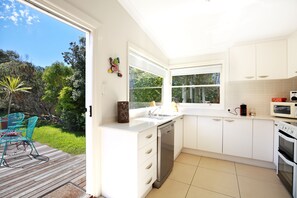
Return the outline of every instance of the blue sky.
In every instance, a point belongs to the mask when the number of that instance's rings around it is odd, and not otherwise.
[[[31,62],[35,65],[44,67],[49,66],[56,61],[60,61],[63,62],[62,52],[68,51],[69,43],[74,41],[78,41],[79,37],[85,36],[85,33],[73,27],[59,21],[49,16],[18,2],[15,0],[1,0],[0,5],[0,49],[7,50],[13,50],[20,54],[23,60]]]

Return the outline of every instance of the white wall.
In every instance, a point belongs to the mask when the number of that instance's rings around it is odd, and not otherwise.
[[[228,71],[229,71],[228,67],[229,63],[228,58],[228,53],[227,52],[223,53],[211,54],[201,56],[185,58],[182,59],[170,60],[170,64],[169,68],[175,68],[187,66],[203,65],[204,64],[214,63],[218,61],[224,61],[225,93],[225,112],[228,108],[233,109],[240,106],[243,103],[247,105],[248,111],[252,108],[255,108],[257,115],[270,115],[270,106],[271,98],[276,97],[282,97],[289,98],[290,91],[297,90],[297,77],[289,79],[278,80],[246,81],[229,82],[228,80],[229,76]],[[199,114],[200,113],[205,113],[206,110],[197,109],[193,110],[193,108],[183,107],[182,110],[186,112],[191,112],[195,111]],[[215,113],[215,111],[207,111],[210,112]]]
[[[153,57],[163,63],[164,66],[168,66],[168,60],[159,49],[140,28],[124,9],[120,5],[116,0],[32,0],[43,7],[45,7],[56,13],[61,14],[65,17],[82,25],[88,27],[93,30],[91,38],[94,46],[92,50],[93,56],[89,61],[92,62],[93,80],[93,95],[92,99],[93,103],[92,131],[86,131],[86,144],[87,192],[98,197],[101,193],[101,184],[100,173],[101,169],[100,160],[101,135],[99,126],[105,122],[116,120],[116,109],[117,101],[128,99],[127,79],[128,73],[127,64],[128,46],[128,42],[132,43],[145,51]],[[109,74],[107,71],[110,66],[108,61],[109,57],[120,57],[120,68],[124,77],[120,78],[115,74]]]
[[[167,65],[168,65],[168,60],[159,49],[140,28],[136,23],[121,6],[116,0],[67,0],[67,2],[73,5],[101,23],[102,25],[102,30],[101,34],[102,38],[100,49],[100,53],[96,54],[99,62],[95,67],[96,76],[98,77],[95,81],[95,86],[99,89],[97,89],[96,95],[100,97],[96,98],[101,102],[100,108],[96,109],[96,111],[102,113],[102,119],[98,120],[98,124],[102,122],[114,121],[116,118],[116,102],[120,100],[128,100],[127,79],[128,74],[127,65],[127,53],[128,41],[141,48]],[[120,57],[120,69],[123,74],[122,78],[116,77],[118,75],[106,73],[109,66],[108,57]],[[100,91],[103,87],[104,91],[103,95],[101,95],[102,90]]]
[[[226,87],[226,108],[233,108],[237,107],[243,103],[247,104],[248,112],[251,108],[255,108],[257,115],[270,115],[270,102],[273,97],[284,97],[289,99],[290,91],[297,90],[297,77],[289,79],[283,80],[273,80],[251,81],[227,82]]]

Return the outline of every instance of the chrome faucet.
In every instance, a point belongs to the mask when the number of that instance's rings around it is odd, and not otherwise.
[[[160,107],[162,106],[159,106],[154,109],[152,110],[149,110],[148,115],[150,117],[152,117],[157,110],[162,108]],[[158,117],[158,114],[157,115]]]

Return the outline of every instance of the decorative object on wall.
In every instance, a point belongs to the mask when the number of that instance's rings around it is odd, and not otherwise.
[[[108,69],[108,73],[112,73],[116,72],[118,76],[118,77],[122,77],[122,74],[119,69],[119,65],[120,61],[119,57],[118,57],[114,59],[113,60],[110,56],[109,60],[110,64],[110,68]]]
[[[117,105],[118,117],[118,123],[128,123],[129,121],[129,102],[127,101],[118,101]]]

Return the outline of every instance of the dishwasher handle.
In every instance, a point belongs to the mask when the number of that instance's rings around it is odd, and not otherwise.
[[[170,121],[158,126],[158,130],[163,130],[163,128],[170,126],[172,126],[173,128],[175,121],[172,120]]]
[[[168,134],[166,133],[174,132],[174,125],[175,121],[171,121],[158,127],[158,134],[159,138],[162,134]]]

